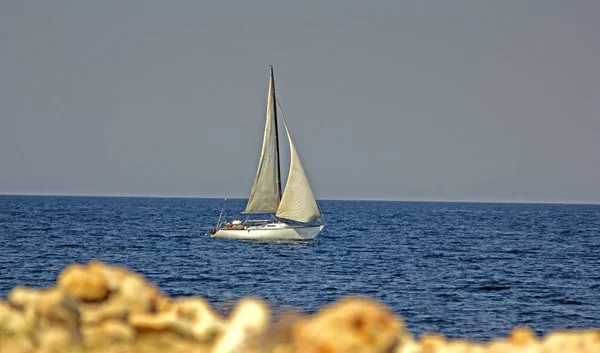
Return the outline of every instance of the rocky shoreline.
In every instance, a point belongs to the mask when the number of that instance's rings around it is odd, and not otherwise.
[[[57,279],[55,288],[35,289],[17,286],[9,294],[6,301],[0,301],[0,353],[43,352],[60,352],[169,353],[173,352],[222,353],[378,353],[491,352],[600,353],[600,329],[577,331],[557,331],[540,338],[530,328],[516,327],[507,338],[500,338],[484,343],[445,339],[442,335],[428,334],[416,339],[406,329],[402,320],[388,308],[376,301],[361,297],[344,298],[310,316],[292,312],[283,314],[274,322],[269,305],[257,298],[244,298],[237,303],[228,317],[221,317],[204,298],[196,297],[170,298],[141,276],[126,269],[94,261],[85,265],[73,264],[64,269]]]

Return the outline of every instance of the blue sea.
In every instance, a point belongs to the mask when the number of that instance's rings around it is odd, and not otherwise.
[[[381,301],[404,319],[410,331],[417,336],[426,332],[441,333],[449,337],[483,341],[506,335],[517,325],[531,326],[540,335],[556,329],[600,328],[600,205],[452,203],[351,201],[319,201],[327,226],[313,242],[260,242],[212,239],[204,234],[217,222],[222,206],[231,218],[245,206],[245,200],[161,198],[0,196],[0,297],[5,298],[13,286],[47,287],[54,285],[57,276],[67,264],[95,259],[124,266],[142,274],[171,296],[197,295],[207,298],[217,309],[226,312],[238,298],[252,295],[265,299],[277,313],[291,308],[309,313],[344,296],[365,295]]]

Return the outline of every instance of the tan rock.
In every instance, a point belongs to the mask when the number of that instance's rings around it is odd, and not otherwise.
[[[8,302],[22,310],[27,307],[33,305],[37,300],[39,296],[44,290],[30,288],[22,286],[16,286],[9,292],[8,297]]]
[[[156,295],[156,290],[146,283],[143,278],[136,276],[129,276],[122,279],[121,283],[115,296],[120,300],[128,304],[129,307],[132,312],[150,312],[152,308],[152,302]]]
[[[600,352],[600,330],[588,330],[584,331],[555,331],[548,334],[542,342],[542,350],[544,353],[565,352],[565,353],[572,352],[582,353],[595,352],[593,353]]]
[[[109,292],[108,287],[108,281],[104,275],[102,270],[97,266],[85,267],[81,265],[70,265],[61,272],[58,278],[58,286],[66,291],[75,299],[83,301],[101,301],[107,298]]]
[[[168,331],[177,319],[175,312],[171,311],[172,312],[165,312],[154,314],[139,312],[131,313],[128,319],[130,326],[139,331]]]
[[[293,353],[293,328],[307,318],[299,312],[292,311],[288,311],[281,314],[277,321],[272,325],[268,329],[256,343],[256,349],[251,351],[252,353],[257,352],[288,353]]]
[[[127,277],[134,276],[138,276],[138,275],[125,269],[121,267],[115,266],[111,266],[95,260],[89,262],[88,267],[97,269],[102,272],[107,281],[107,287],[110,292],[114,292],[118,290],[120,286],[122,280]]]
[[[185,336],[193,337],[196,341],[209,342],[215,339],[223,330],[225,326],[224,320],[216,313],[205,299],[199,298],[183,298],[176,301],[172,305],[171,310],[175,313],[176,319],[172,325],[171,329]]]
[[[425,334],[421,336],[420,341],[422,353],[428,353],[441,352],[442,348],[446,346],[446,340],[444,336],[439,334]]]
[[[515,352],[518,348],[519,347],[515,346],[509,342],[505,339],[496,339],[491,341],[487,346],[486,344],[486,352],[489,353],[500,353]]]
[[[387,308],[378,302],[366,298],[354,297],[344,299],[323,309],[313,317],[295,327],[294,332],[294,344],[295,352],[312,353],[322,352],[335,353],[347,352],[364,353],[385,353],[393,351],[396,347],[399,334],[404,330],[403,323]]]
[[[139,335],[136,341],[132,346],[131,350],[124,352],[139,353],[208,353],[210,350],[210,346],[191,340],[182,339],[182,337],[170,331],[160,332],[148,332]]]
[[[271,315],[270,309],[266,303],[259,299],[253,298],[244,298],[239,301],[230,317],[223,334],[218,340],[211,353],[231,353],[244,351],[245,347],[254,343],[264,334],[269,326]]]
[[[85,345],[89,347],[100,346],[123,342],[133,342],[136,336],[135,331],[128,325],[122,321],[112,320],[108,320],[96,325],[87,325],[82,328],[82,333]]]
[[[125,321],[130,314],[137,313],[145,314],[161,311],[167,311],[170,306],[170,299],[162,294],[157,288],[145,281],[142,277],[118,268],[107,267],[103,273],[106,275],[111,294],[107,300],[97,303],[84,303],[80,304],[82,315],[82,321],[86,324],[96,324],[105,320],[112,319]],[[99,266],[97,263],[93,266]]]
[[[118,320],[125,321],[129,313],[129,307],[127,303],[120,300],[117,298],[113,297],[103,302],[90,304],[80,303],[78,307],[80,311],[81,319],[82,324],[90,325],[94,325],[106,320]]]
[[[45,339],[49,342],[62,342],[64,337],[68,335],[68,342],[72,344],[79,343],[81,339],[79,328],[79,312],[77,308],[76,301],[67,293],[60,289],[49,289],[43,291],[39,296],[35,304],[35,311],[37,315],[37,331],[40,336],[44,336],[52,332],[54,336],[50,335],[46,338],[40,337],[40,342]]]
[[[26,332],[27,328],[25,317],[22,313],[14,308],[7,302],[0,301],[0,336],[7,335],[12,335]]]
[[[517,327],[512,330],[508,337],[508,341],[514,345],[518,345],[523,346],[536,343],[538,342],[537,338],[534,332],[531,328],[527,327]]]
[[[28,336],[21,334],[16,336],[4,337],[0,337],[0,353],[34,353],[38,352],[31,341]]]
[[[408,338],[400,341],[396,348],[396,351],[393,353],[422,353],[421,344],[420,346],[419,342],[411,338]]]
[[[169,330],[178,334],[183,337],[194,339],[201,342],[210,342],[219,334],[224,327],[223,319],[214,312],[206,300],[199,298],[184,298],[174,302],[169,310],[152,314],[139,312],[133,313],[129,316],[129,322],[132,327],[139,331],[165,331]]]
[[[77,343],[73,341],[72,333],[67,329],[63,327],[57,326],[55,327],[47,327],[39,331],[37,335],[37,342],[41,352],[52,352],[62,350]]]
[[[517,327],[505,338],[496,339],[486,344],[473,343],[466,340],[448,340],[441,335],[429,334],[416,340],[405,330],[402,322],[387,308],[378,302],[364,298],[349,298],[341,300],[308,317],[293,313],[282,316],[275,325],[270,325],[271,312],[268,306],[259,299],[247,298],[240,300],[226,323],[215,311],[205,299],[191,297],[172,300],[141,276],[122,268],[93,261],[86,265],[68,266],[59,277],[57,288],[45,289],[34,289],[17,286],[8,294],[8,302],[0,301],[0,353],[68,352],[73,353],[117,353],[142,352],[181,353],[185,352],[244,353],[454,353],[600,353],[600,330],[570,331],[556,331],[539,340],[531,328]]]
[[[51,342],[62,341],[62,337],[68,335],[70,343],[75,343],[80,341],[79,327],[79,314],[75,300],[67,293],[60,289],[45,289],[43,290],[20,287],[16,287],[8,294],[9,302],[22,311],[24,315],[26,328],[25,331],[32,333],[34,340],[45,341]],[[48,331],[55,328],[56,330]]]
[[[39,297],[43,294],[45,290],[39,289],[34,289],[21,286],[17,286],[9,292],[8,298],[8,302],[13,306],[22,312],[25,320],[26,327],[26,331],[30,332],[35,330],[37,328],[39,319],[36,310],[36,306]]]
[[[483,353],[483,347],[479,346],[476,344],[463,339],[459,339],[455,340],[451,340],[442,348],[441,352],[446,353]]]

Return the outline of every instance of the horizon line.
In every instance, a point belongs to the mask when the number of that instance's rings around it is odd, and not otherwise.
[[[358,201],[381,202],[412,202],[416,203],[420,202],[425,203],[468,203],[523,204],[544,204],[567,205],[600,205],[600,201],[545,201],[523,200],[467,200],[453,199],[451,200],[445,199],[381,199],[359,198],[355,199],[342,197],[340,198],[321,198],[316,201]],[[158,195],[146,194],[137,195],[127,194],[73,194],[51,193],[40,194],[32,193],[6,193],[0,192],[0,196],[28,196],[51,197],[98,197],[121,198],[170,198],[193,199],[222,199],[247,200],[247,197],[230,197],[200,196],[181,195],[177,196],[156,194]]]

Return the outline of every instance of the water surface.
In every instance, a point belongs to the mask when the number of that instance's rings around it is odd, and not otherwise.
[[[505,335],[516,325],[528,325],[541,334],[550,330],[577,328],[600,328],[600,205],[580,205],[319,201],[327,226],[315,241],[303,242],[258,242],[214,239],[201,235],[216,223],[223,201],[214,199],[0,196],[0,297],[5,298],[11,288],[19,284],[36,287],[51,286],[62,269],[68,264],[96,259],[125,266],[144,275],[171,296],[198,295],[206,297],[218,308],[225,308],[240,297],[252,295],[264,298],[278,311],[295,307],[309,313],[343,296],[358,294],[378,299],[404,318],[412,333],[439,332],[448,336],[482,340]],[[224,206],[231,216],[243,208],[246,200],[227,200]]]

